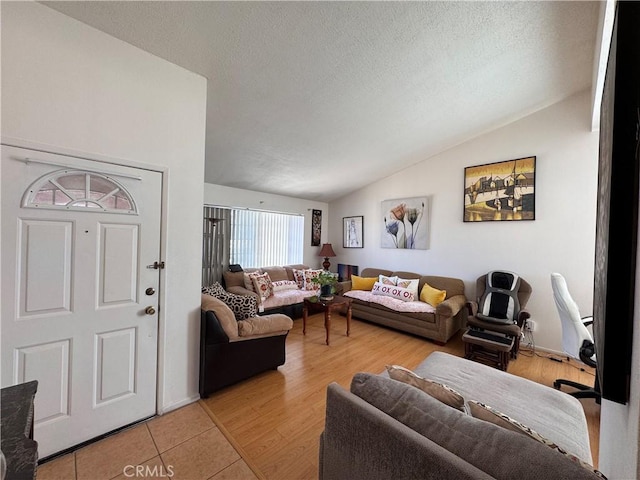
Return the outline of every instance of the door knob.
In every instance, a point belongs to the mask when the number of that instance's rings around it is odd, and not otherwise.
[[[146,289],[145,292],[146,295],[150,296],[155,294],[155,289],[151,287],[150,287]]]
[[[145,313],[148,315],[154,315],[156,312],[155,308],[153,306],[149,306],[145,309]]]

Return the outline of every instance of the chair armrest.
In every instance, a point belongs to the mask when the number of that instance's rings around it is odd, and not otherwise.
[[[530,312],[525,308],[524,308],[520,310],[517,320],[517,325],[522,328],[526,320],[530,318]]]
[[[440,315],[452,317],[456,315],[464,307],[467,302],[465,295],[454,295],[437,305],[436,309],[436,313]]]
[[[469,317],[475,317],[478,311],[478,303],[475,301],[467,301],[466,305],[468,312]]]

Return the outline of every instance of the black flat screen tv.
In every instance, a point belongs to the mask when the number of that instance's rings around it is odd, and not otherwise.
[[[594,305],[594,339],[596,350],[598,380],[603,398],[624,404],[629,400],[634,313],[639,190],[640,76],[640,2],[618,2],[605,82],[601,112],[595,257]]]

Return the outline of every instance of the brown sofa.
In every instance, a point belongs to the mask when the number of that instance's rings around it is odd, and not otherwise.
[[[310,269],[307,265],[299,264],[293,265],[275,266],[256,268],[247,268],[246,270],[238,272],[232,272],[228,271],[223,273],[224,288],[229,292],[240,295],[248,295],[253,296],[257,299],[258,305],[262,307],[260,310],[261,315],[266,314],[281,313],[294,318],[300,318],[302,315],[303,296],[311,296],[316,293],[310,292],[294,296],[288,295],[287,301],[283,304],[279,301],[267,301],[263,306],[258,294],[245,288],[244,277],[244,273],[255,272],[268,273],[271,281],[294,280],[293,269],[301,270]],[[287,296],[288,292],[283,292],[282,295]]]
[[[361,272],[360,277],[396,276],[407,279],[419,279],[419,293],[426,282],[434,288],[447,291],[445,300],[437,306],[435,313],[420,313],[398,312],[381,305],[352,298],[352,316],[389,327],[431,339],[440,344],[444,344],[465,325],[467,316],[466,299],[464,289],[464,282],[459,279],[437,276],[426,276],[411,272],[395,271],[373,268],[366,268]],[[341,282],[342,295],[351,289],[352,281]]]

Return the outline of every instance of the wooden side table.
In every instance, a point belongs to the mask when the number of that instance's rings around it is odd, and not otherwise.
[[[309,312],[324,312],[326,336],[326,344],[330,346],[330,335],[331,315],[333,311],[338,311],[343,310],[346,314],[346,335],[349,336],[350,332],[350,324],[352,312],[351,299],[338,296],[334,296],[332,300],[322,300],[318,297],[312,297],[317,299],[314,301],[309,298],[305,298],[303,304],[303,334],[306,334],[306,323]]]

